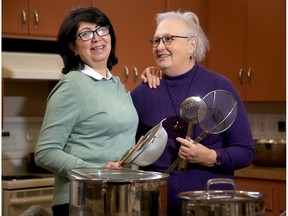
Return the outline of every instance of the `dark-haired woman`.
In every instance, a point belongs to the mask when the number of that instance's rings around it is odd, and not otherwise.
[[[138,116],[133,104],[130,94],[125,88],[118,77],[112,75],[110,71],[118,61],[115,55],[115,46],[116,40],[113,27],[108,18],[103,12],[93,7],[75,8],[68,14],[60,28],[57,41],[58,51],[64,62],[64,67],[62,71],[65,75],[57,84],[48,96],[47,108],[35,153],[35,160],[38,165],[47,169],[55,174],[54,194],[52,207],[54,216],[62,216],[69,215],[69,180],[67,176],[67,171],[72,168],[87,167],[120,167],[119,161],[126,151],[135,145],[135,136],[138,123]]]

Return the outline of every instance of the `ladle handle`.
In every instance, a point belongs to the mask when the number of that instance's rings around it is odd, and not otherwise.
[[[180,162],[182,160],[181,157],[178,157],[172,164],[165,172],[166,174],[170,174],[176,167]],[[200,142],[208,132],[207,131],[203,131],[196,139],[194,142],[196,144]]]
[[[178,170],[181,171],[185,171],[187,168],[187,161],[184,159],[180,158],[179,164],[178,166]],[[191,139],[192,132],[193,128],[193,123],[190,122],[188,125],[188,131],[187,129],[186,139],[190,141]]]

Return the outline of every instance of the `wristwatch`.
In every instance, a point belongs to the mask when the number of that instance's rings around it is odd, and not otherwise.
[[[220,152],[216,150],[215,149],[216,153],[217,157],[216,155],[216,161],[214,165],[215,166],[220,166],[222,163],[222,156]]]

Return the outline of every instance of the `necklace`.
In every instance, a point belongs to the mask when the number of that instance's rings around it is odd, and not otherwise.
[[[180,109],[176,109],[176,106],[172,98],[172,96],[165,78],[164,80],[169,97],[174,110],[176,115],[176,120],[172,127],[173,131],[176,131],[177,132],[182,130],[183,128],[182,124],[180,122],[180,118],[177,110],[179,110]],[[183,100],[182,101],[186,99],[189,91],[191,87],[196,73],[197,73],[198,69],[198,64],[197,67],[192,77],[188,87],[185,94],[183,95],[185,95]]]

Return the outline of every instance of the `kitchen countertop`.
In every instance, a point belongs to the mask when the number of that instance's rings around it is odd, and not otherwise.
[[[286,167],[264,167],[252,165],[251,166],[241,169],[235,171],[235,177],[239,177],[250,178],[268,180],[275,180],[286,181]]]

